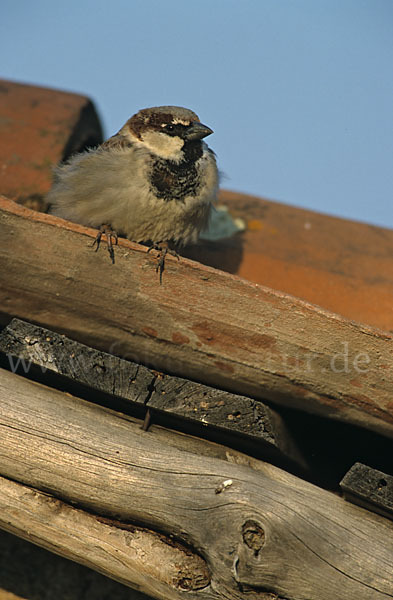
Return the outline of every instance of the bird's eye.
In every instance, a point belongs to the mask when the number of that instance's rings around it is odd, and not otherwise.
[[[175,131],[175,126],[172,124],[168,124],[166,127],[167,130],[171,132]]]

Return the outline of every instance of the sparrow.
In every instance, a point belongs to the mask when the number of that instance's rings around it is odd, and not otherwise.
[[[141,110],[129,119],[119,132],[97,147],[75,155],[55,169],[53,185],[47,196],[51,213],[71,221],[99,229],[94,245],[98,251],[102,235],[106,233],[109,255],[114,264],[113,243],[117,243],[118,235],[122,235],[135,242],[148,244],[159,252],[157,266],[161,282],[167,252],[177,255],[175,249],[197,241],[200,232],[207,227],[212,204],[216,200],[218,189],[218,172],[214,153],[202,139],[213,133],[212,129],[201,123],[197,115],[189,109],[173,106],[161,106]]]

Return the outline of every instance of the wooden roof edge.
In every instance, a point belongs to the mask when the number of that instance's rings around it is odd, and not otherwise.
[[[393,340],[393,332],[351,319],[313,303],[306,300],[276,289],[257,283],[251,282],[235,274],[220,270],[195,260],[185,257],[181,257],[182,263],[195,267],[202,272],[213,275],[218,272],[229,280],[240,281],[249,286],[262,290],[267,294],[271,294],[275,297],[289,300],[309,309],[313,310],[329,319],[344,323],[352,324],[357,328],[369,335],[388,340]],[[33,210],[6,197],[0,194],[0,210],[22,217],[38,223],[44,223],[56,228],[79,233],[90,238],[94,241],[97,235],[97,230],[83,225],[62,219],[53,215]],[[122,237],[118,238],[118,246],[126,248],[144,254],[148,253],[147,247]],[[175,265],[177,261],[173,261]]]

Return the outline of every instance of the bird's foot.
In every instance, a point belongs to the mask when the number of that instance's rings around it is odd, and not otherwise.
[[[158,252],[157,260],[156,271],[159,275],[160,284],[162,284],[162,275],[165,268],[165,260],[168,253],[180,260],[178,253],[174,249],[170,248],[168,242],[158,242],[152,244],[148,250],[148,254],[152,250],[157,250]]]
[[[113,265],[115,262],[114,248],[113,246],[118,244],[118,234],[113,230],[109,224],[105,224],[100,226],[99,230],[95,239],[92,245],[94,247],[96,244],[96,252],[98,251],[100,246],[101,240],[103,235],[105,235],[107,240],[107,245],[110,258]]]

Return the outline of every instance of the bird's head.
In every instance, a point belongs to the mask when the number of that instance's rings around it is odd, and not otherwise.
[[[183,149],[186,144],[201,143],[202,139],[213,133],[212,129],[200,123],[198,116],[192,111],[181,107],[169,106],[160,106],[141,110],[127,121],[121,132],[135,142],[144,145],[151,152],[162,158],[179,162],[184,158]]]

